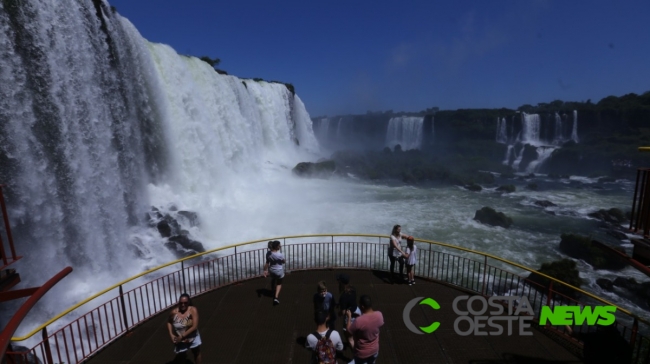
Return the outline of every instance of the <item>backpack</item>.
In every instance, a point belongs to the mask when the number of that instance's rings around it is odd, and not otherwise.
[[[336,363],[336,351],[333,343],[331,339],[330,340],[330,335],[333,329],[329,329],[325,335],[322,338],[318,332],[312,333],[318,340],[314,351],[316,355],[317,362],[320,364],[325,364]]]

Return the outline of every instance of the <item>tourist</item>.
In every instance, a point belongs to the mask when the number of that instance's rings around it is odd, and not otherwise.
[[[409,285],[415,284],[414,275],[414,268],[417,262],[417,248],[414,243],[414,239],[411,235],[407,239],[407,246],[404,255],[406,262],[406,266]]]
[[[281,245],[279,241],[276,240],[269,242],[270,251],[266,254],[266,262],[263,273],[264,277],[271,276],[272,280],[272,286],[271,290],[274,295],[273,305],[277,305],[280,303],[279,298],[279,294],[281,289],[282,281],[285,275],[284,271],[285,257],[280,251]]]
[[[201,364],[201,351],[200,353],[201,339],[198,331],[199,319],[198,310],[192,304],[188,293],[183,293],[179,299],[177,307],[172,310],[168,320],[167,325],[170,337],[175,346],[174,350],[176,354],[174,363],[184,363],[187,350],[191,349],[194,356],[195,364]]]
[[[332,328],[328,328],[327,323],[330,317],[327,311],[320,310],[315,313],[315,319],[317,326],[316,331],[308,335],[306,339],[306,347],[313,351],[312,358],[312,363],[336,363],[336,351],[343,351],[343,345],[339,333]]]
[[[408,236],[401,233],[401,225],[394,225],[390,237],[389,245],[388,250],[388,257],[390,261],[390,268],[391,278],[392,282],[396,282],[394,270],[396,260],[399,264],[400,280],[407,280],[404,276],[404,262],[403,251],[401,247],[401,239],[405,238]]]
[[[343,331],[348,343],[353,350],[354,346],[354,342],[352,337],[347,330],[348,319],[346,313],[349,309],[351,313],[351,321],[353,322],[357,317],[361,315],[361,312],[357,305],[356,289],[350,285],[350,277],[346,274],[340,274],[336,276],[339,283],[339,290],[340,294],[339,303],[340,314],[344,317]]]
[[[335,303],[334,297],[332,293],[328,292],[325,281],[320,281],[317,286],[317,291],[314,295],[313,299],[314,307],[315,312],[322,311],[328,312],[330,318],[327,323],[327,327],[334,329],[335,327],[334,325],[336,320]]]
[[[346,313],[348,319],[347,328],[348,332],[353,336],[354,344],[354,364],[374,364],[379,352],[379,339],[380,327],[384,325],[384,320],[381,312],[373,310],[370,297],[366,295],[362,295],[359,301],[359,305],[362,315],[352,322],[352,313],[349,309]]]

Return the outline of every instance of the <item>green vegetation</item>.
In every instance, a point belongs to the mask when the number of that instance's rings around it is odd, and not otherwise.
[[[205,56],[201,56],[203,57],[199,57],[199,59],[207,63],[212,67],[215,68],[220,64],[221,60],[218,58],[212,58]]]

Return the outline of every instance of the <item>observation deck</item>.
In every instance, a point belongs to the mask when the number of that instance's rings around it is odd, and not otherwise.
[[[319,281],[324,280],[335,297],[339,298],[336,274],[344,272],[349,275],[359,297],[365,293],[372,298],[374,309],[382,312],[385,324],[380,331],[380,349],[378,363],[581,363],[583,346],[580,336],[568,336],[564,326],[537,325],[542,307],[612,305],[606,301],[540,273],[549,283],[542,287],[526,279],[531,269],[491,255],[433,241],[417,240],[419,251],[415,285],[393,284],[388,279],[387,236],[357,235],[315,235],[274,238],[225,247],[164,265],[109,288],[61,314],[23,338],[13,338],[14,342],[24,340],[40,331],[44,340],[26,352],[7,352],[8,363],[34,362],[34,357],[47,364],[64,363],[171,363],[175,355],[165,326],[169,311],[183,292],[189,293],[200,314],[199,330],[201,335],[203,363],[309,363],[311,353],[304,346],[305,337],[315,330],[312,299]],[[523,329],[532,336],[521,336],[518,321],[512,323],[512,334],[508,336],[507,325],[501,335],[460,335],[454,327],[459,314],[452,309],[455,297],[466,296],[515,296],[527,300],[534,313],[531,327]],[[650,342],[645,335],[650,327],[646,321],[620,307],[616,310],[614,327],[633,355],[633,363],[649,363]],[[273,307],[269,279],[261,277],[268,240],[280,240],[287,260],[285,277],[280,295],[281,304]],[[440,321],[440,327],[432,334],[418,334],[409,330],[402,316],[408,302],[418,297],[435,299],[441,307],[437,310],[425,305],[416,305],[410,312],[410,321],[420,328]],[[88,312],[65,325],[58,323],[63,316],[84,309]],[[346,363],[352,359],[352,352],[347,346],[337,363]],[[596,331],[596,327],[585,325],[573,327],[574,332],[585,333]],[[469,324],[461,322],[457,329],[468,333]],[[457,308],[467,310],[467,301],[461,301]],[[342,320],[339,316],[336,326],[341,333]],[[51,335],[47,331],[48,326],[58,328]],[[484,331],[495,331],[489,325]]]

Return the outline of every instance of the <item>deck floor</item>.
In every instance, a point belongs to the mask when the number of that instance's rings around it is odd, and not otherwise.
[[[484,364],[511,363],[581,363],[574,350],[569,350],[535,328],[533,336],[518,336],[516,327],[512,336],[458,336],[452,327],[457,316],[450,307],[455,297],[466,293],[447,285],[421,280],[412,286],[404,284],[391,285],[384,272],[361,270],[319,270],[289,273],[285,278],[280,296],[281,305],[273,306],[270,295],[270,279],[259,278],[221,288],[192,299],[200,314],[199,330],[203,343],[201,347],[204,364],[221,363],[309,363],[311,352],[304,347],[305,337],[317,328],[313,320],[312,298],[318,281],[325,280],[338,300],[338,285],[335,278],[337,273],[345,272],[350,275],[352,285],[356,287],[358,297],[365,293],[372,298],[374,308],[383,313],[385,324],[381,330],[378,363],[461,363]],[[166,326],[167,314],[161,314],[138,326],[130,335],[120,338],[89,359],[91,364],[146,363],[171,363],[174,357],[173,346],[169,339]],[[432,297],[440,304],[441,309],[435,310],[425,306],[416,306],[411,313],[411,321],[418,326],[427,326],[434,321],[442,322],[440,328],[430,335],[419,335],[407,330],[402,318],[403,310],[407,302],[416,297]],[[347,363],[352,357],[351,350],[347,347],[337,363]],[[339,316],[337,328],[341,334],[342,320]],[[193,359],[190,353],[187,363]]]

